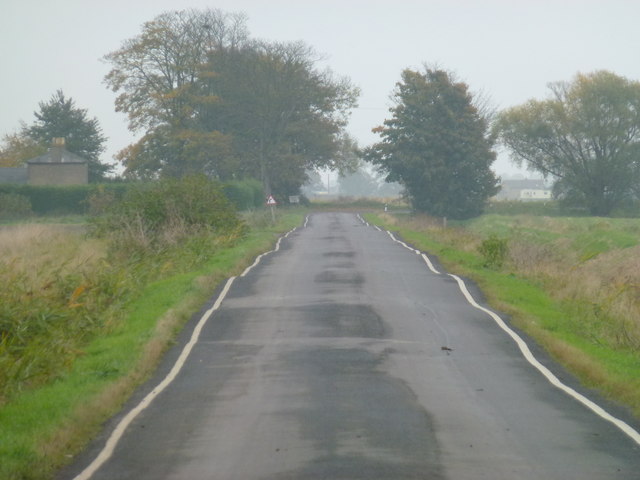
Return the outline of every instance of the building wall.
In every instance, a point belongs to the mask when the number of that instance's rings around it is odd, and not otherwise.
[[[520,200],[547,200],[551,199],[552,192],[550,190],[534,189],[525,189],[520,192]]]
[[[26,167],[0,167],[0,184],[26,184],[28,180],[28,172]]]
[[[36,164],[28,164],[28,171],[29,185],[75,185],[88,183],[88,164],[72,163],[40,163]]]

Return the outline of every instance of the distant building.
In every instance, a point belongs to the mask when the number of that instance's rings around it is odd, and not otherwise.
[[[26,167],[0,167],[0,184],[28,184],[28,171]]]
[[[512,200],[529,201],[551,200],[552,196],[552,192],[543,179],[515,179],[511,180],[502,180],[501,189],[494,199],[500,201]]]
[[[28,177],[28,184],[33,185],[67,185],[88,184],[88,161],[81,157],[65,149],[65,138],[54,138],[52,144],[47,153],[43,155],[27,161]]]
[[[54,138],[51,146],[45,154],[26,161],[27,167],[7,168],[0,168],[0,183],[39,185],[75,185],[88,183],[88,161],[79,156],[65,149],[65,138]]]
[[[531,201],[536,200],[549,200],[552,198],[552,194],[551,190],[545,189],[522,189],[520,193],[519,199],[524,201],[531,200]]]

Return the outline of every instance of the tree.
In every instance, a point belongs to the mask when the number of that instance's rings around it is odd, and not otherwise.
[[[156,127],[138,141],[119,152],[116,158],[126,166],[125,176],[140,179],[153,179],[159,177],[171,177],[178,178],[189,175],[203,173],[211,178],[223,180],[233,179],[233,173],[237,166],[238,159],[234,156],[231,144],[231,137],[216,131],[208,132],[192,129],[174,129],[165,125]]]
[[[381,135],[382,141],[365,150],[365,158],[375,164],[386,173],[386,180],[390,182],[397,181],[403,185],[414,209],[434,215],[458,219],[469,218],[480,214],[489,198],[498,192],[497,180],[490,167],[495,159],[495,154],[491,149],[493,141],[488,134],[488,123],[475,106],[466,84],[454,81],[449,73],[441,70],[427,68],[424,73],[405,69],[393,95],[395,106],[390,109],[392,117],[373,130]]]
[[[103,58],[113,66],[105,78],[106,83],[116,94],[116,111],[127,113],[130,131],[145,133],[139,141],[121,152],[118,157],[126,166],[125,174],[142,177],[162,175],[169,176],[181,176],[199,172],[224,179],[226,167],[217,165],[226,162],[230,139],[217,133],[203,130],[197,119],[197,111],[205,105],[220,101],[215,94],[208,95],[202,88],[202,79],[216,73],[203,71],[209,55],[215,51],[235,50],[247,41],[246,18],[241,14],[228,14],[216,9],[167,12],[144,24],[141,34],[124,42],[120,49],[108,54]]]
[[[93,182],[101,180],[111,170],[111,166],[101,163],[100,156],[105,150],[104,143],[106,139],[96,118],[88,118],[87,110],[76,107],[73,99],[65,97],[62,91],[58,90],[47,102],[39,102],[39,111],[33,112],[37,120],[30,126],[24,126],[22,134],[43,147],[50,145],[53,138],[60,137],[65,137],[65,145],[68,150],[88,160],[89,164],[89,180]]]
[[[344,79],[334,79],[330,72],[316,70],[316,54],[303,43],[272,43],[249,40],[244,16],[224,13],[218,10],[166,12],[145,24],[140,35],[124,43],[122,48],[104,57],[113,67],[106,77],[107,84],[117,93],[116,109],[128,114],[130,130],[145,132],[140,140],[118,155],[127,167],[126,173],[138,176],[178,176],[199,172],[224,180],[252,177],[262,180],[266,194],[291,195],[297,192],[306,179],[306,169],[332,165],[349,108],[354,104],[357,91]]]
[[[128,114],[129,128],[135,132],[142,130],[148,131],[160,125],[167,125],[177,128],[186,127],[193,114],[192,96],[196,94],[199,76],[209,54],[214,51],[239,48],[247,39],[246,18],[243,14],[229,14],[216,9],[165,12],[143,25],[141,34],[124,42],[121,48],[105,56],[104,60],[113,66],[105,78],[106,84],[118,95],[116,99],[116,110]]]
[[[262,180],[266,194],[276,193],[282,195],[297,194],[306,177],[305,171],[316,168],[333,167],[342,159],[338,153],[344,140],[343,129],[349,109],[354,106],[359,91],[345,79],[335,79],[329,71],[315,69],[316,53],[302,42],[286,43],[252,42],[234,51],[215,50],[209,57],[209,65],[204,71],[217,73],[205,78],[205,85],[210,95],[217,95],[222,102],[205,104],[201,111],[202,119],[206,130],[216,130],[232,135],[235,150],[244,160],[241,173]]]
[[[338,188],[340,195],[363,197],[375,197],[378,193],[378,183],[373,175],[363,167],[365,165],[359,164],[355,170],[343,173],[338,178]]]
[[[0,167],[20,167],[28,160],[46,153],[46,147],[34,140],[23,132],[17,133],[8,134],[3,137],[3,141],[0,147]]]
[[[631,81],[607,71],[599,71],[591,74],[579,74],[570,82],[559,82],[550,84],[551,98],[543,101],[531,100],[525,104],[506,110],[499,115],[496,127],[500,140],[512,151],[513,157],[519,164],[526,163],[529,168],[557,180],[555,190],[564,196],[587,207],[592,215],[607,215],[633,193],[640,180],[640,82]]]

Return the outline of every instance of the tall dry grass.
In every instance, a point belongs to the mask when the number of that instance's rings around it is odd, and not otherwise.
[[[90,239],[86,237],[84,227],[68,225],[26,224],[18,224],[0,227],[0,264],[5,268],[9,265],[30,274],[37,284],[38,278],[45,277],[53,270],[61,269],[65,272],[81,269],[85,269],[94,265],[105,256],[104,243],[96,239]]]
[[[77,339],[84,330],[90,331],[96,320],[90,314],[92,282],[105,256],[105,248],[102,242],[85,238],[83,228],[77,227],[30,224],[10,226],[0,228],[0,283],[3,287],[0,291],[0,404],[13,393],[49,380],[60,372],[71,360],[77,347]]]

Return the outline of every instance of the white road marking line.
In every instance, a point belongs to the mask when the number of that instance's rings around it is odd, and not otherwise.
[[[252,269],[259,263],[262,257],[268,253],[272,253],[270,252],[272,251],[261,254],[257,257],[252,265],[246,268],[240,276],[241,277],[245,277],[249,272]]]
[[[375,225],[374,226],[374,227],[377,231],[382,232],[382,229],[379,227]]]
[[[405,248],[417,254],[421,254],[421,252],[420,251],[409,246],[409,245],[402,241],[395,238],[393,234],[389,231],[387,231],[388,235],[390,236],[393,241],[399,244]]]
[[[154,399],[175,379],[185,363],[194,346],[197,342],[202,329],[211,316],[220,306],[236,277],[231,277],[227,281],[224,287],[213,306],[204,313],[196,326],[188,343],[186,344],[176,362],[169,373],[140,403],[127,413],[127,414],[118,424],[107,441],[105,446],[92,463],[73,479],[75,480],[88,480],[111,456],[116,446],[127,428],[138,415],[140,413],[151,404]]]
[[[432,272],[436,274],[440,274],[440,272],[436,269],[434,267],[432,263],[426,254],[421,254],[422,257],[426,263],[428,267]]]
[[[472,306],[488,314],[498,325],[502,329],[515,341],[526,360],[544,375],[550,383],[584,405],[602,418],[612,423],[633,440],[640,445],[640,433],[623,421],[611,415],[601,407],[583,395],[563,383],[549,370],[536,359],[525,342],[517,333],[507,326],[503,320],[495,313],[477,304],[469,292],[464,281],[455,275],[448,274],[457,281],[460,289],[467,300]]]
[[[285,235],[277,240],[276,244],[274,249],[259,255],[255,260],[253,264],[246,268],[240,276],[242,279],[255,267],[256,267],[263,257],[275,252],[279,251],[280,245],[283,238],[287,238],[289,235],[295,231],[297,227],[290,231]]]
[[[364,224],[364,225],[368,227],[371,226],[360,214],[356,214],[357,217],[360,222]]]

